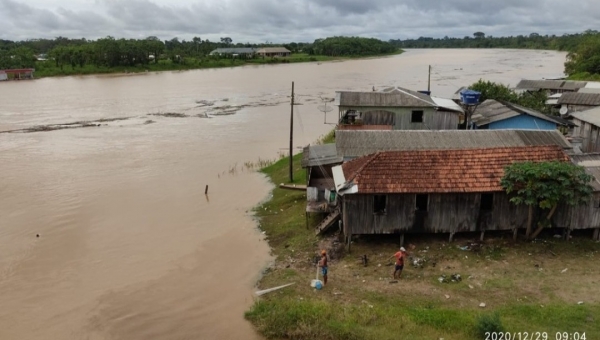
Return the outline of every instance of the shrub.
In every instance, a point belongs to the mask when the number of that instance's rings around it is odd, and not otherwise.
[[[486,333],[499,332],[503,332],[504,330],[500,317],[498,313],[491,314],[485,314],[478,317],[476,321],[476,329],[477,335],[482,338],[486,338]]]

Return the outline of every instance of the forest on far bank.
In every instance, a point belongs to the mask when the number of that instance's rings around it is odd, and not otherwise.
[[[446,36],[442,38],[422,37],[404,40],[394,39],[388,41],[400,48],[499,48],[522,49],[538,49],[564,51],[568,52],[564,71],[570,79],[585,80],[600,80],[600,33],[596,30],[586,30],[585,32],[573,34],[555,35],[543,35],[536,33],[531,33],[527,35],[522,35],[503,37],[488,36],[483,32],[476,32],[471,36],[467,36],[460,38]]]
[[[36,39],[21,41],[0,40],[0,69],[35,68],[44,75],[57,75],[63,73],[92,73],[96,70],[104,72],[112,69],[135,68],[143,68],[153,70],[237,65],[244,62],[261,62],[258,56],[246,57],[227,63],[221,60],[234,58],[234,54],[224,55],[209,55],[214,50],[220,48],[239,48],[284,47],[301,57],[290,60],[294,62],[301,61],[316,61],[318,56],[329,57],[355,57],[385,55],[400,52],[399,48],[390,43],[373,38],[353,37],[330,37],[323,39],[318,39],[311,43],[263,44],[233,43],[232,37],[224,37],[215,42],[197,37],[190,40],[180,40],[176,38],[162,41],[158,37],[152,36],[142,39],[118,39],[111,36],[95,40],[60,38],[51,39]],[[285,60],[271,60],[280,62]]]

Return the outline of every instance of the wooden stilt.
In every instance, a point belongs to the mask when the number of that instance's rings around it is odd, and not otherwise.
[[[351,243],[352,235],[350,234],[348,234],[347,239],[347,249],[348,253],[350,253],[351,247]]]
[[[595,240],[600,240],[600,228],[596,228],[594,232],[593,237],[592,239]]]
[[[483,242],[484,238],[485,231],[481,231],[480,236],[480,242]]]
[[[400,246],[401,248],[404,244],[404,238],[405,234],[403,233],[401,233],[400,236]]]
[[[451,232],[449,238],[449,243],[453,242],[454,234],[456,233]]]
[[[571,231],[570,227],[568,230],[567,228],[566,235],[566,239],[567,241],[570,240],[571,236],[570,237]]]
[[[518,228],[514,228],[513,231],[513,241],[517,241],[518,232]]]

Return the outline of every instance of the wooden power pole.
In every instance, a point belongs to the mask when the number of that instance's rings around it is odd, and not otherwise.
[[[430,85],[431,71],[431,65],[429,65],[428,78],[428,86],[427,90],[429,93],[430,89]]]
[[[290,183],[293,183],[293,119],[294,111],[293,113],[294,101],[294,82],[292,82],[291,103],[290,129],[289,153],[289,171]]]

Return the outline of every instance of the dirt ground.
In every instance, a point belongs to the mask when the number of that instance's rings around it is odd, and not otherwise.
[[[293,279],[299,282],[294,289],[300,295],[314,293],[308,282],[316,276],[315,262],[319,249],[327,249],[329,256],[329,283],[321,292],[333,299],[351,300],[363,297],[370,292],[393,296],[405,296],[415,299],[431,300],[457,308],[476,307],[483,303],[490,307],[499,307],[505,304],[530,303],[544,304],[561,301],[567,303],[600,303],[600,266],[598,266],[600,243],[592,241],[587,232],[573,235],[570,240],[555,238],[554,232],[550,230],[533,242],[512,240],[512,233],[499,233],[487,235],[481,243],[478,234],[458,235],[450,244],[446,235],[430,235],[406,236],[405,245],[410,255],[400,279],[396,281],[392,279],[393,261],[390,257],[398,250],[399,240],[393,236],[373,236],[354,238],[349,254],[345,249],[338,234],[331,234],[315,243],[315,253],[290,251],[289,255],[280,257],[273,269],[282,273],[276,281],[285,279],[285,269],[292,269],[299,275]],[[369,259],[364,265],[364,255]],[[372,303],[363,299],[361,303]]]

